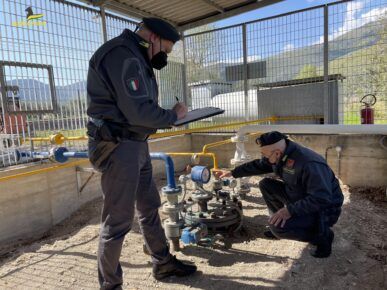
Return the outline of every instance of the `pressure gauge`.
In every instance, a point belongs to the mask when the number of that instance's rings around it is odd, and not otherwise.
[[[203,166],[195,166],[194,168],[193,166],[191,173],[191,177],[192,181],[204,184],[208,183],[211,177],[211,175],[210,171],[207,167]]]

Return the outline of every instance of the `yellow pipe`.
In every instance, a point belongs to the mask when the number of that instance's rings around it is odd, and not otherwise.
[[[218,164],[216,156],[216,154],[211,152],[206,151],[210,148],[215,147],[227,144],[232,142],[230,137],[230,139],[209,143],[203,146],[202,152],[195,153],[193,152],[171,152],[165,153],[172,157],[175,156],[191,156],[195,155],[200,156],[205,156],[210,157],[213,159],[213,163],[214,165],[213,169],[219,169]],[[261,135],[260,134],[262,133],[252,133],[247,136]]]
[[[57,165],[50,167],[39,169],[21,173],[16,174],[8,176],[0,177],[0,182],[5,181],[16,178],[29,176],[46,172],[54,171],[54,170],[66,168],[71,167],[85,163],[89,162],[87,161],[89,160],[79,160],[81,161],[76,161],[64,164]]]
[[[83,141],[88,140],[88,136],[82,136],[66,137],[64,136],[60,133],[56,134],[55,134],[48,136],[50,137],[40,137],[26,138],[21,140],[22,142],[23,143],[32,141],[35,142],[49,142],[54,145],[60,145],[64,143],[66,141]]]
[[[227,144],[232,143],[232,139],[230,137],[230,139],[219,141],[211,143],[209,143],[203,146],[202,151],[202,153],[207,153],[207,151],[210,147],[211,148]],[[249,137],[262,134],[262,133],[258,132],[260,133],[254,133],[248,134]]]
[[[219,125],[211,126],[200,128],[182,130],[170,132],[157,133],[152,135],[154,139],[196,132],[212,129],[215,129],[231,127],[269,121],[287,120],[310,119],[320,118],[322,116],[296,116],[294,117],[272,117],[263,119]],[[206,151],[210,148],[215,147],[231,143],[231,138],[229,139],[215,142],[204,145],[201,152],[197,153],[185,152],[174,152],[166,153],[172,156],[192,156],[194,155],[210,157],[213,159],[213,163],[214,169],[218,169],[218,162],[215,153],[210,153]],[[64,168],[70,167],[88,162],[88,160],[83,160],[54,166],[22,173],[3,177],[0,177],[0,182],[16,178],[38,174]],[[59,133],[49,136],[51,137],[31,138],[27,138],[23,141],[50,141],[54,140],[56,144],[62,144],[66,140],[71,140],[75,141],[80,140],[88,140],[87,136],[66,137]],[[247,136],[252,136],[262,134],[260,133],[252,133]],[[64,141],[60,143],[57,143],[59,139],[61,141]]]
[[[276,118],[271,117],[269,118],[259,119],[251,121],[238,122],[226,124],[210,126],[198,128],[180,130],[176,131],[165,132],[153,134],[149,137],[153,139],[168,137],[179,135],[192,133],[216,129],[234,127],[238,126],[247,125],[251,124],[265,122],[272,121]]]
[[[207,153],[207,151],[210,147],[211,148],[227,144],[231,143],[231,139],[227,139],[227,140],[220,141],[212,143],[207,144],[203,146],[202,151],[202,153]]]
[[[213,161],[213,169],[218,169],[218,164],[217,159],[215,153],[205,153],[201,152],[197,153],[189,152],[170,152],[166,154],[172,157],[175,156],[193,156],[195,155],[200,156],[211,157]]]
[[[291,120],[301,120],[321,118],[324,116],[303,116],[283,117],[279,117],[273,116],[271,117],[249,121],[237,122],[233,123],[210,126],[203,127],[199,128],[187,129],[157,133],[150,135],[150,139],[155,139],[180,135],[198,132],[217,129],[234,127],[252,124],[256,123],[269,122],[273,122]],[[59,145],[67,141],[83,141],[88,140],[87,136],[66,137],[59,133],[49,136],[51,137],[40,137],[26,138],[21,141],[24,142],[30,141],[37,142],[50,142],[53,144]]]
[[[187,129],[172,131],[151,134],[149,138],[152,139],[156,139],[186,134],[203,131],[223,128],[234,127],[242,125],[246,125],[261,122],[265,122],[269,121],[268,119],[274,120],[274,119],[269,118],[267,119],[262,119],[253,121],[245,122],[232,123],[228,124],[211,126],[204,127],[191,129]],[[66,137],[59,133],[60,134],[55,134],[48,137],[40,137],[26,138],[22,140],[23,143],[28,141],[39,142],[49,142],[56,145],[60,145],[67,141],[83,141],[88,140],[88,136],[84,136]]]
[[[150,135],[150,139],[155,139],[174,136],[203,131],[215,129],[234,127],[256,123],[272,121],[276,118],[271,117],[269,118],[260,119],[249,121],[239,122],[210,126],[203,127],[199,128],[187,129],[157,133]],[[28,141],[41,142],[55,142],[53,143],[59,145],[68,140],[77,141],[82,140],[86,140],[89,138],[86,136],[66,137],[59,133],[49,136],[51,137],[39,137],[27,138],[23,139],[24,142]]]

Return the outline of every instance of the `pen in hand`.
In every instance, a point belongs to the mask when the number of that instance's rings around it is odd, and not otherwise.
[[[173,110],[177,113],[178,120],[179,120],[185,117],[188,111],[188,109],[185,105],[185,104],[180,102],[179,98],[176,95],[175,98],[177,102],[172,109]]]

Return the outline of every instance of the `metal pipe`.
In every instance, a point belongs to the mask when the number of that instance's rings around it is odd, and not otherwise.
[[[205,153],[201,152],[197,153],[189,152],[169,152],[165,154],[173,157],[174,156],[193,156],[195,155],[201,157],[199,156],[211,157],[213,161],[213,169],[219,169],[217,159],[215,153]]]
[[[88,152],[65,152],[64,151],[63,156],[70,158],[88,158]]]
[[[174,164],[172,158],[168,154],[159,152],[157,153],[150,153],[150,156],[152,160],[163,160],[165,164],[165,168],[167,176],[167,186],[170,188],[175,189],[176,187],[176,185],[174,177]]]
[[[335,149],[337,153],[337,175],[340,179],[341,163],[341,157],[342,147],[340,146],[336,146]]]
[[[329,31],[328,15],[329,15],[328,7],[326,4],[323,9],[324,9],[324,31],[323,40],[324,38],[323,47],[323,59],[324,81],[324,89],[323,87],[324,93],[324,123],[327,124],[333,124],[332,119],[331,108],[332,106],[329,93],[329,86],[328,79],[329,69],[328,71],[329,62],[328,58],[329,46],[328,48],[329,43],[328,39]]]
[[[207,150],[210,148],[216,147],[224,145],[231,143],[234,143],[233,138],[230,138],[230,139],[219,141],[211,143],[209,143],[203,146],[202,151],[202,153],[207,153]],[[248,135],[250,137],[262,134],[263,133],[257,132],[256,133],[252,133]]]
[[[328,151],[333,148],[335,147],[333,146],[328,146],[327,148],[326,146],[325,153],[325,159],[328,164]]]
[[[295,120],[303,120],[314,119],[319,118],[324,116],[301,116],[283,117],[279,117],[273,116],[267,118],[257,119],[250,121],[237,122],[225,124],[189,129],[156,133],[149,136],[151,140],[162,138],[175,136],[212,130],[225,128],[229,128],[247,125],[258,123],[273,122]],[[66,137],[59,133],[49,136],[51,137],[41,137],[25,138],[20,141],[23,143],[28,141],[33,142],[52,142],[52,144],[60,145],[67,141],[83,141],[88,140],[88,136],[82,136]]]
[[[9,180],[21,177],[24,177],[42,173],[44,173],[56,170],[75,166],[80,165],[84,163],[88,162],[88,160],[79,160],[81,161],[76,161],[64,164],[57,165],[50,167],[34,170],[26,172],[24,172],[12,175],[1,177],[0,178],[0,182]]]
[[[227,140],[218,141],[218,142],[211,143],[204,145],[202,149],[202,153],[207,153],[207,151],[210,147],[211,148],[223,145],[228,144],[232,142],[231,139],[227,139]]]
[[[104,43],[107,42],[108,39],[107,32],[106,18],[105,9],[103,6],[100,6],[101,25],[102,33],[102,39]]]
[[[366,135],[378,134],[387,135],[387,125],[373,125],[369,126],[359,125],[303,125],[253,125],[245,126],[239,129],[237,133],[238,136],[243,136],[248,133],[260,131],[263,132],[275,131],[279,131],[283,133],[306,134],[368,134]]]
[[[21,156],[28,156],[34,158],[49,158],[54,157],[55,161],[63,163],[68,161],[68,158],[88,158],[88,152],[68,152],[66,148],[60,147],[48,152],[19,152],[18,155]],[[150,153],[151,160],[162,160],[165,162],[165,166],[167,177],[167,186],[170,188],[175,189],[176,185],[174,177],[174,165],[173,161],[171,157],[164,153],[159,152],[157,153]]]

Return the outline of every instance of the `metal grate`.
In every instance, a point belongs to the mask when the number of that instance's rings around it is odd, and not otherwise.
[[[363,0],[359,1],[341,1],[219,29],[212,25],[207,25],[185,36],[185,41],[177,43],[173,55],[169,56],[169,66],[156,74],[159,85],[159,98],[161,106],[169,109],[174,105],[176,96],[186,102],[193,109],[205,106],[217,106],[226,110],[225,114],[192,124],[190,128],[224,124],[237,121],[261,119],[268,123],[325,123],[360,124],[361,97],[367,94],[374,94],[377,99],[374,109],[375,124],[387,124],[387,60],[386,56],[387,18],[387,0]],[[15,163],[14,149],[49,151],[52,146],[49,142],[31,143],[21,141],[29,138],[46,137],[58,131],[67,136],[80,136],[85,134],[86,116],[86,81],[89,59],[103,41],[117,36],[126,28],[133,30],[136,24],[133,20],[102,12],[91,7],[61,0],[34,0],[31,8],[22,0],[0,0],[0,85],[1,89],[0,112],[0,166]],[[67,141],[64,145],[74,150],[86,150],[86,142]]]
[[[25,1],[17,1],[2,0],[0,7],[0,59],[3,63],[2,77],[5,82],[2,86],[2,105],[1,120],[3,124],[1,134],[2,142],[0,158],[0,165],[12,163],[13,153],[14,148],[31,149],[32,144],[36,150],[47,150],[52,146],[47,142],[36,144],[23,143],[20,141],[33,137],[46,137],[56,132],[61,132],[66,136],[78,136],[84,134],[87,119],[86,110],[86,78],[89,58],[101,43],[101,27],[97,11],[82,6],[61,1],[33,1],[33,6],[29,8]],[[85,142],[68,142],[63,145],[81,150],[86,149]],[[31,20],[26,19],[30,10],[38,18]],[[13,112],[8,112],[8,108],[3,106],[10,101]],[[6,87],[14,86],[14,90],[4,92]]]
[[[188,85],[194,107],[211,104],[226,109],[226,114],[212,120],[226,122],[242,119],[248,120],[270,118],[281,123],[325,123],[360,124],[361,97],[367,94],[375,94],[377,98],[375,108],[375,123],[387,124],[386,61],[387,0],[365,1],[344,1],[288,13],[229,27],[196,33],[186,36],[186,65]]]

